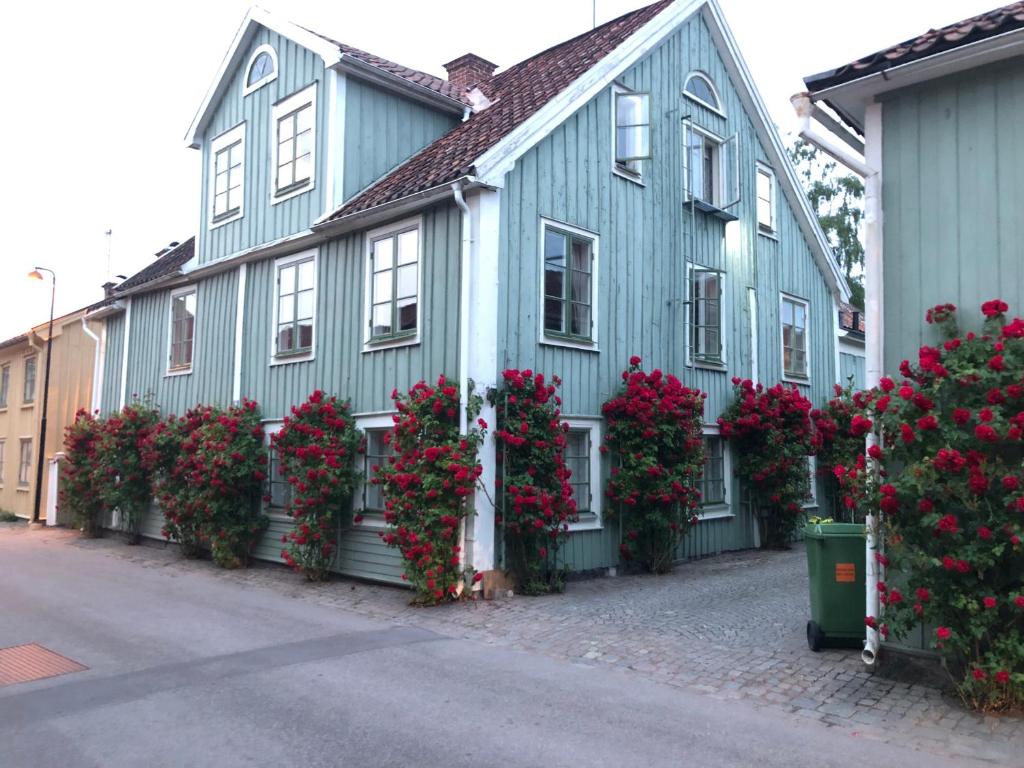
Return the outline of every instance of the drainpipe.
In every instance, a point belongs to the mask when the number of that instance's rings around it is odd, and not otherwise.
[[[103,343],[100,337],[89,328],[86,316],[82,315],[81,322],[83,332],[94,341],[95,346],[94,351],[94,364],[90,410],[93,413],[99,409],[99,394],[100,384],[102,380],[102,372],[100,368],[100,363]]]
[[[790,98],[800,121],[798,135],[863,178],[865,185],[865,280],[866,358],[866,387],[871,388],[878,386],[883,366],[883,321],[882,310],[883,288],[882,282],[883,256],[881,191],[881,104],[868,104],[865,117],[865,156],[862,160],[815,130],[810,124],[814,107],[810,94],[804,92]],[[865,608],[867,616],[879,616],[880,606],[877,584],[884,576],[875,556],[881,547],[880,527],[882,519],[880,511],[866,516],[865,583]],[[873,665],[877,657],[880,641],[878,630],[867,627],[862,660],[866,665]],[[877,443],[877,435],[873,431],[867,435],[867,447]]]
[[[470,335],[469,331],[470,313],[470,276],[472,237],[472,216],[468,205],[465,200],[461,183],[456,182],[451,185],[454,201],[462,214],[461,232],[459,324],[459,361],[458,370],[460,398],[460,434],[468,434],[468,418],[467,414],[468,402]],[[465,517],[460,524],[460,566],[464,568],[467,546],[467,537]]]

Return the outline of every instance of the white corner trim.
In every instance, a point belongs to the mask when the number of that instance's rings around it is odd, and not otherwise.
[[[710,75],[702,70],[693,70],[688,75],[684,83],[683,94],[686,98],[698,104],[723,118],[728,118],[722,107],[722,100],[718,89]],[[704,80],[709,87],[719,104],[717,107],[709,103],[687,91],[687,87],[693,78],[698,78]]]
[[[317,154],[317,142],[321,139],[319,128],[319,118],[317,104],[317,80],[272,105],[270,119],[270,166],[268,170],[268,188],[271,205],[275,205],[302,194],[312,191],[316,187]],[[278,119],[307,105],[313,111],[312,126],[313,134],[310,151],[310,174],[308,182],[284,194],[277,194],[278,130]]]
[[[757,292],[756,288],[752,287],[747,287],[747,303],[750,325],[750,377],[752,381],[759,382],[759,344],[758,321]]]
[[[783,381],[800,385],[810,386],[812,381],[811,336],[811,305],[809,300],[784,291],[779,291],[779,335],[780,367]],[[805,320],[806,326],[804,330],[805,340],[805,363],[807,373],[805,377],[793,376],[786,373],[784,361],[784,336],[782,330],[782,307],[785,301],[802,305],[805,311]]]
[[[165,350],[165,377],[173,377],[191,374],[195,363],[199,321],[198,284],[189,284],[171,290],[168,297],[167,314],[168,323],[167,338],[167,344]],[[170,367],[173,342],[174,319],[173,314],[174,300],[179,297],[188,295],[195,294],[196,298],[196,314],[193,320],[192,361],[187,367],[176,369]]]
[[[319,248],[312,248],[275,259],[272,282],[272,302],[269,359],[270,367],[311,361],[315,359],[318,335],[319,279]],[[308,352],[277,357],[277,337],[279,302],[280,295],[279,286],[279,273],[281,269],[290,265],[312,258],[313,264],[313,323],[311,348]]]
[[[251,41],[259,25],[278,33],[319,56],[327,68],[341,60],[341,53],[337,46],[319,36],[292,23],[279,18],[259,7],[252,7],[243,19],[199,108],[190,125],[185,138],[186,146],[198,149],[202,143],[202,133],[210,119],[214,108],[231,84],[231,74],[241,63],[246,47]]]
[[[421,214],[370,230],[365,233],[364,268],[363,331],[363,352],[368,353],[376,351],[419,344],[422,337],[424,269],[424,218]],[[373,340],[371,327],[373,266],[372,259],[374,241],[394,236],[413,229],[417,230],[417,316],[415,333],[393,339]],[[393,267],[397,267],[397,250],[394,254]]]
[[[127,386],[128,364],[130,333],[131,329],[132,301],[130,297],[125,300],[125,320],[124,335],[122,347],[121,374],[119,397],[118,410],[122,409],[126,403]]]
[[[243,97],[257,90],[263,86],[277,79],[278,73],[278,59],[276,51],[272,45],[264,44],[257,47],[250,57],[243,74]],[[273,64],[273,69],[270,74],[251,84],[248,85],[249,75],[254,64],[258,57],[264,53],[268,54]]]
[[[341,204],[344,190],[345,105],[347,84],[346,76],[332,68],[327,70],[325,83],[326,119],[324,180],[324,207],[319,219],[330,214]]]
[[[212,230],[243,217],[244,213],[247,190],[246,133],[246,124],[244,121],[225,131],[211,141],[208,162],[207,199],[208,209],[206,213],[208,228]],[[217,153],[237,142],[241,144],[241,167],[242,180],[239,209],[234,214],[215,220],[216,164]]]
[[[605,88],[622,72],[659,45],[684,20],[699,10],[706,0],[678,0],[675,4],[659,13],[612,51],[568,86],[564,91],[475,160],[473,164],[481,181],[492,186],[502,186],[504,175],[514,167],[516,160]]]
[[[235,318],[234,349],[232,375],[232,400],[235,404],[241,401],[241,379],[243,356],[245,306],[247,283],[247,264],[243,262],[238,268],[236,309]]]
[[[599,416],[575,416],[562,418],[563,422],[569,425],[570,430],[589,430],[589,490],[590,498],[588,511],[593,515],[593,519],[569,523],[569,531],[574,532],[589,530],[599,530],[603,528],[603,509],[602,466],[600,449],[603,439],[603,419]]]
[[[577,349],[585,351],[598,351],[599,335],[599,318],[600,235],[595,232],[548,217],[540,216],[538,242],[539,284],[537,288],[539,344]],[[592,260],[591,279],[591,331],[589,339],[566,338],[560,335],[548,333],[544,326],[545,266],[544,249],[546,228],[559,230],[591,241]],[[567,262],[572,255],[566,253]]]

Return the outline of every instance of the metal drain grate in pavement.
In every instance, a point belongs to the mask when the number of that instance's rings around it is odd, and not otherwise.
[[[32,643],[0,649],[0,687],[8,685],[33,681],[85,670],[87,667],[60,655],[38,644]]]

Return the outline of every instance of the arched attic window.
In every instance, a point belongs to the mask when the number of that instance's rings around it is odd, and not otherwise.
[[[277,78],[277,56],[273,47],[269,45],[261,45],[254,52],[247,67],[243,95],[247,95]]]
[[[684,88],[684,94],[690,99],[720,114],[724,114],[720,98],[714,85],[709,77],[703,73],[694,71],[688,76]]]

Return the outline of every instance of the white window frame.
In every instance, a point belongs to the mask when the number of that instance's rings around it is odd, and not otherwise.
[[[246,123],[242,122],[214,138],[210,143],[210,151],[208,161],[208,228],[212,230],[238,220],[244,216],[246,192]],[[240,143],[240,148],[242,160],[241,167],[242,183],[241,187],[239,208],[234,214],[220,218],[215,217],[216,167],[216,159],[218,152],[236,143]]]
[[[28,408],[34,407],[37,398],[39,386],[39,354],[29,354],[24,357],[22,368],[23,373],[22,388],[22,408]],[[28,364],[30,360],[34,360],[34,369],[32,385],[31,399],[26,399],[25,395],[28,391]]]
[[[243,97],[257,90],[263,86],[277,79],[278,73],[278,59],[275,48],[268,44],[264,44],[257,47],[251,56],[247,65],[244,71],[243,88]],[[267,53],[273,63],[273,71],[251,85],[248,85],[249,75],[258,57],[263,53]]]
[[[722,100],[721,95],[712,78],[706,73],[700,70],[693,70],[687,77],[684,83],[683,94],[686,98],[698,104],[723,118],[727,117],[722,106]],[[718,102],[719,106],[714,106],[686,90],[691,81],[696,78],[701,79],[705,81]]]
[[[777,180],[775,171],[769,166],[759,161],[756,163],[754,192],[756,228],[759,234],[768,237],[777,238],[778,226],[777,197]],[[760,198],[757,192],[757,179],[762,174],[768,177],[770,184],[770,223],[767,228],[760,222],[759,205]]]
[[[541,216],[540,220],[538,242],[539,285],[537,294],[539,305],[538,316],[539,332],[538,341],[541,345],[562,347],[599,353],[599,318],[600,235],[595,232],[562,222],[555,219]],[[592,263],[591,278],[591,321],[592,325],[590,339],[576,339],[549,334],[544,325],[545,269],[544,247],[545,231],[548,227],[591,240]]]
[[[611,104],[611,158],[612,172],[618,176],[641,186],[646,186],[643,171],[643,160],[630,161],[631,164],[635,164],[635,170],[628,164],[619,163],[616,158],[617,152],[617,105],[616,96],[620,94],[631,94],[636,92],[615,82],[612,87]]]
[[[264,436],[264,442],[267,452],[267,495],[271,494],[270,484],[272,477],[273,468],[271,460],[272,436],[280,432],[283,426],[283,419],[263,420]],[[295,520],[285,511],[281,511],[277,508],[272,507],[270,501],[265,501],[262,505],[264,513],[272,520],[286,522],[291,525]]]
[[[725,371],[727,367],[728,354],[728,327],[729,307],[726,289],[727,273],[722,270],[713,268],[692,262],[687,262],[686,284],[687,298],[687,308],[684,325],[685,337],[685,360],[687,366],[717,371]],[[721,282],[719,303],[720,311],[721,361],[702,360],[694,355],[692,344],[692,315],[694,298],[692,293],[693,283],[693,272],[702,271],[714,272],[720,275]]]
[[[729,441],[722,439],[723,461],[724,495],[724,501],[706,507],[699,506],[698,516],[700,520],[711,520],[735,518],[735,513],[732,508],[732,467]],[[712,436],[721,438],[719,426],[706,425],[701,429],[704,437]]]
[[[32,485],[32,464],[35,451],[34,440],[33,436],[21,436],[19,440],[18,472],[16,485],[18,491],[24,492],[28,492]],[[27,465],[24,461],[24,444],[29,444],[28,460]],[[27,477],[23,484],[22,480],[22,469],[27,467]]]
[[[270,367],[311,361],[315,359],[318,333],[319,277],[319,249],[313,248],[275,259],[271,290],[272,309],[271,316],[269,363]],[[279,275],[281,269],[296,263],[308,260],[312,257],[313,271],[313,293],[312,342],[308,352],[289,354],[279,356],[277,351],[278,317],[280,300]]]
[[[586,519],[570,523],[569,530],[574,531],[601,530],[603,526],[603,499],[602,472],[600,447],[603,439],[603,421],[601,417],[595,416],[574,416],[561,419],[569,425],[570,430],[590,431],[590,510]]]
[[[10,363],[6,363],[0,366],[0,395],[2,395],[2,399],[0,399],[0,412],[6,411],[9,407],[11,374],[11,367]]]
[[[271,108],[270,145],[271,161],[268,179],[271,205],[276,205],[287,200],[315,189],[316,185],[316,174],[318,130],[317,95],[317,82],[313,83],[286,97]],[[313,113],[312,128],[313,133],[310,152],[310,174],[308,182],[283,194],[278,194],[277,186],[278,136],[279,119],[300,108],[308,103]]]
[[[786,292],[780,292],[779,307],[779,335],[780,366],[783,380],[787,382],[802,385],[811,385],[812,362],[811,357],[811,328],[810,305],[808,300]],[[782,314],[783,306],[786,301],[802,305],[805,310],[806,325],[805,330],[805,355],[806,375],[802,376],[789,374],[785,369],[785,354],[784,336],[782,324]]]
[[[193,284],[172,290],[169,297],[168,312],[168,339],[166,355],[167,365],[165,376],[178,376],[191,374],[194,367],[197,344],[198,316],[198,288],[197,284]],[[174,322],[173,309],[175,300],[193,293],[196,297],[196,311],[193,321],[193,331],[191,362],[187,367],[171,368],[174,338]]]
[[[816,455],[807,455],[808,465],[808,469],[810,484],[810,496],[802,505],[804,509],[814,509],[819,507],[817,489],[817,468]]]
[[[363,518],[357,523],[353,518],[353,528],[377,531],[384,530],[389,527],[384,518],[383,514],[379,514],[375,511],[367,512],[364,507],[366,479],[366,462],[367,458],[365,454],[358,454],[363,462],[362,471],[358,472],[358,479],[355,486],[353,496],[353,512],[358,514]],[[389,430],[395,426],[393,416],[398,412],[386,412],[360,415],[355,415],[356,428],[365,434],[369,430]]]
[[[380,227],[366,233],[364,250],[363,353],[416,345],[420,343],[423,331],[424,267],[424,224],[422,216],[415,216]],[[399,234],[412,229],[417,229],[417,312],[415,333],[393,338],[374,339],[372,333],[372,308],[373,246],[375,241]]]

